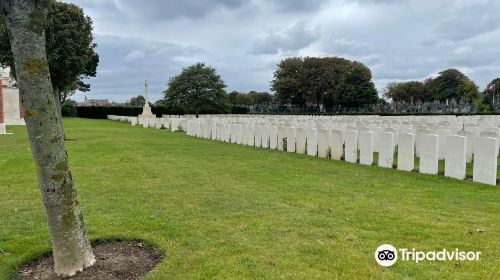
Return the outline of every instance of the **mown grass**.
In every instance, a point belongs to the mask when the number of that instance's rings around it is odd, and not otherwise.
[[[181,133],[135,127],[126,124],[99,120],[65,119],[68,151],[74,178],[90,235],[93,240],[117,238],[129,240],[142,239],[157,247],[165,256],[164,261],[145,279],[460,279],[500,279],[500,188],[435,176],[391,170],[189,137]],[[0,135],[0,279],[7,279],[21,264],[50,251],[50,242],[25,127],[7,127],[15,135]],[[397,247],[424,250],[456,249],[482,251],[481,261],[411,262],[398,262],[391,268],[378,267],[374,259],[374,250],[385,242]]]

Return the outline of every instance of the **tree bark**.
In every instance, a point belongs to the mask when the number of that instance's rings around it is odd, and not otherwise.
[[[35,162],[41,195],[46,212],[51,239],[54,259],[54,272],[63,275],[72,275],[86,267],[93,265],[95,260],[86,231],[81,210],[78,203],[64,143],[63,129],[59,122],[56,102],[53,93],[46,56],[44,25],[46,21],[47,4],[51,0],[1,0],[0,5],[0,12],[5,21],[9,34],[17,72],[17,80],[25,111],[25,118],[33,156]]]

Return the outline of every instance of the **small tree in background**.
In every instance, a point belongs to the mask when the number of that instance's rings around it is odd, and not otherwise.
[[[145,97],[141,95],[136,96],[138,97],[134,97],[130,99],[129,105],[132,106],[143,107],[145,104]]]
[[[422,102],[429,101],[429,98],[424,83],[419,81],[409,81],[407,82],[398,82],[400,83],[393,82],[388,84],[384,91],[384,97],[391,100],[395,102],[406,102],[408,103],[420,101]]]
[[[479,95],[479,91],[477,85],[472,81],[463,73],[456,69],[448,69],[439,73],[437,77],[429,80],[426,84],[427,90],[432,100],[436,100],[443,101],[453,99],[458,100],[465,99],[469,100],[473,99],[477,99]]]
[[[377,103],[378,98],[378,94],[372,81],[372,76],[370,70],[364,64],[337,57],[326,57],[322,58],[312,57],[297,57],[285,59],[279,63],[271,83],[271,90],[276,93],[275,97],[282,104],[289,104],[300,107],[311,106],[319,107],[322,105],[328,107],[332,107],[336,105],[349,106],[363,106]]]
[[[232,92],[228,94],[229,101],[232,106],[248,106],[252,105],[253,100],[249,96],[248,94],[242,93],[235,91]]]
[[[209,113],[227,113],[229,110],[229,101],[228,96],[225,91],[226,85],[217,73],[215,69],[202,63],[197,63],[182,70],[180,74],[170,79],[167,90],[163,92],[165,93],[164,103],[168,109],[174,112],[182,112],[190,114]]]
[[[338,85],[335,89],[335,99],[337,103],[345,107],[357,107],[376,104],[379,98],[374,84],[372,81],[372,75],[370,69],[363,64],[358,62],[352,62],[345,70]]]

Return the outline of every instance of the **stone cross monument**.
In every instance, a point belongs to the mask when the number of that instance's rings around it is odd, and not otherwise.
[[[149,107],[148,89],[148,82],[146,79],[145,84],[145,107]]]
[[[146,79],[145,84],[145,104],[143,108],[143,111],[141,115],[138,116],[140,117],[154,117],[156,116],[152,114],[151,107],[149,106],[148,91],[148,82]]]

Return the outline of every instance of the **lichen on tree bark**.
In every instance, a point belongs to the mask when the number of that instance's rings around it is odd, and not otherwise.
[[[46,56],[44,28],[40,28],[45,24],[48,0],[1,0],[0,5],[0,12],[7,26],[17,71],[17,80],[26,113],[25,118],[38,178],[41,193],[46,212],[52,244],[54,260],[54,272],[65,275],[72,275],[86,267],[93,265],[95,260],[86,231],[82,213],[77,199],[64,142],[64,133],[57,110],[57,105],[53,93]]]

